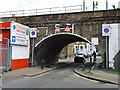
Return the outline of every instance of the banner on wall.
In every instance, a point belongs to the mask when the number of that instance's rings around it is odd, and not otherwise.
[[[29,41],[29,27],[26,26],[15,22],[11,22],[11,38],[10,42],[11,44],[22,45],[28,45]]]

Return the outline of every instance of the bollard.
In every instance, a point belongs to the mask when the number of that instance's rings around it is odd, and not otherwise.
[[[82,65],[82,71],[86,70],[85,69],[85,60],[83,60]]]
[[[96,62],[94,62],[92,66],[91,68],[90,66],[89,73],[92,71],[90,70],[94,70],[92,69],[96,66]]]
[[[92,63],[92,56],[90,56],[90,63]]]
[[[86,70],[85,69],[85,65],[86,64],[82,63],[82,71]]]
[[[42,59],[41,62],[41,69],[44,69],[44,59]]]

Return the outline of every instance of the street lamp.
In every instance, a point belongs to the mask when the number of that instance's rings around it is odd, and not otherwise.
[[[93,10],[94,12],[95,8],[99,8],[97,7],[98,5],[98,1],[94,2],[96,1],[93,0]]]
[[[83,11],[85,11],[85,0],[83,0]]]
[[[106,0],[106,10],[108,10],[108,0]]]

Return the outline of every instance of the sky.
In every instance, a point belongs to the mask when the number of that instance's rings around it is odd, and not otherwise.
[[[47,8],[56,7],[70,6],[75,5],[81,5],[83,4],[83,0],[1,0],[0,5],[0,12],[7,11],[22,10],[37,9]],[[98,10],[105,10],[106,8],[106,0],[95,0],[93,1],[98,1]],[[117,9],[118,5],[118,3],[120,0],[108,0],[109,3],[108,4],[109,9],[112,9],[112,5],[115,5]],[[92,9],[92,4],[93,0],[85,0],[86,2],[86,7],[87,7],[86,11],[91,11]]]

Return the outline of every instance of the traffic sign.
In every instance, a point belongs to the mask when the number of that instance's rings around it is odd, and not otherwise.
[[[67,25],[65,29],[63,30],[66,32],[70,32],[71,31],[68,25]]]
[[[99,43],[99,39],[97,38],[91,38],[91,42],[95,45],[98,45]]]
[[[107,33],[110,31],[109,28],[104,28],[104,32]]]
[[[60,28],[57,26],[56,27],[54,31],[55,32],[61,32]]]
[[[32,31],[31,34],[34,35],[35,35],[35,31]]]
[[[102,27],[102,36],[110,36],[111,32],[110,33],[111,25],[112,24],[103,24]]]
[[[36,38],[37,36],[37,28],[30,28],[30,38]]]

